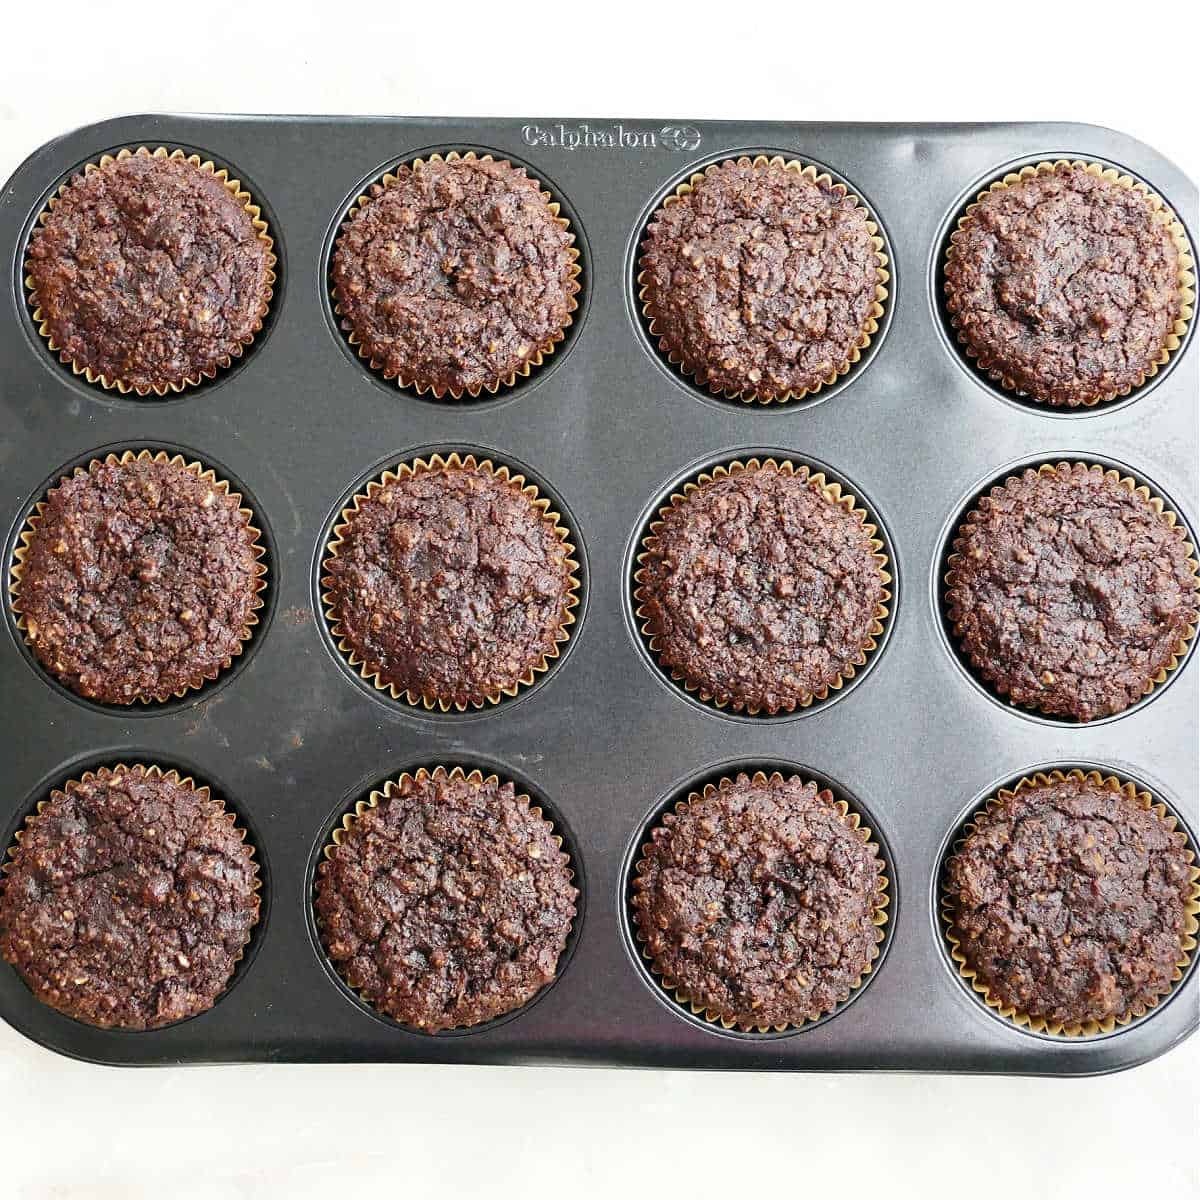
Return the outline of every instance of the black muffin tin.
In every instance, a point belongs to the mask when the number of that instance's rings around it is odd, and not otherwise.
[[[1119,133],[1080,124],[832,125],[626,121],[134,116],[77,130],[39,149],[17,170],[0,199],[0,242],[9,268],[0,323],[0,501],[9,556],[29,510],[61,473],[110,449],[159,447],[195,456],[242,489],[264,535],[270,576],[261,622],[243,659],[209,686],[162,706],[115,709],[83,702],[50,680],[25,648],[9,607],[0,652],[5,780],[0,816],[4,845],[48,790],[90,766],[139,760],[182,769],[213,785],[249,830],[263,868],[263,916],[229,989],[210,1012],[155,1032],[98,1031],[41,1006],[10,967],[0,966],[0,1014],[23,1033],[66,1055],[113,1064],[243,1061],[424,1061],[570,1063],[753,1069],[897,1069],[1078,1075],[1118,1070],[1157,1056],[1195,1030],[1200,1003],[1195,969],[1145,1018],[1108,1036],[1075,1039],[1029,1034],[991,1013],[956,975],[938,923],[934,895],[944,853],[965,821],[995,789],[1037,768],[1098,765],[1141,782],[1197,830],[1197,667],[1186,661],[1164,688],[1120,717],[1082,727],[1015,710],[992,696],[958,657],[940,611],[940,580],[948,538],[975,496],[1021,464],[1072,458],[1114,465],[1148,483],[1194,530],[1198,497],[1197,357],[1186,342],[1163,371],[1129,398],[1089,410],[1050,410],[998,390],[959,353],[941,310],[939,261],[956,216],[985,184],[1025,163],[1064,157],[1104,161],[1144,179],[1197,235],[1196,187],[1154,149]],[[339,979],[322,953],[310,910],[314,867],[339,817],[378,783],[421,764],[488,768],[513,779],[551,814],[573,858],[582,897],[558,981],[519,1013],[473,1030],[422,1036],[370,1012]],[[651,822],[691,788],[744,767],[789,770],[821,781],[853,804],[878,836],[891,875],[891,914],[880,959],[865,985],[832,1017],[783,1036],[728,1033],[688,1013],[656,985],[634,947],[627,905],[629,869]],[[584,581],[576,626],[560,661],[520,696],[476,713],[431,715],[364,685],[338,654],[319,604],[319,564],[332,522],[347,496],[385,467],[429,451],[479,452],[520,470],[553,498],[575,538]],[[892,612],[878,650],[851,685],[791,717],[763,718],[723,713],[688,696],[653,664],[634,622],[631,571],[642,529],[675,485],[708,465],[768,452],[828,469],[879,518],[894,573]],[[837,385],[787,405],[745,405],[698,389],[666,362],[647,333],[635,295],[636,249],[649,214],[678,183],[714,159],[772,151],[825,168],[869,204],[884,233],[892,278],[885,316],[867,354]],[[166,399],[123,397],[75,377],[44,346],[24,300],[22,257],[34,219],[61,181],[104,152],[141,145],[181,147],[229,167],[262,207],[276,242],[278,282],[268,322],[244,357],[214,380]],[[329,304],[328,257],[339,221],[362,189],[399,161],[450,149],[484,151],[525,165],[562,204],[580,247],[581,301],[565,343],[525,381],[477,401],[421,398],[370,372],[341,334]]]

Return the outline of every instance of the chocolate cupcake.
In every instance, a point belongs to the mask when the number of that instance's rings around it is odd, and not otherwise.
[[[34,318],[52,350],[78,374],[122,393],[165,395],[214,376],[244,351],[260,330],[272,296],[275,259],[272,240],[258,208],[229,172],[182,151],[140,149],[104,156],[63,185],[40,216],[27,248],[26,281]]]
[[[571,323],[579,275],[574,239],[556,201],[520,168],[485,155],[449,153],[401,165],[360,196],[342,228],[332,256],[331,273],[336,311],[358,354],[388,378],[439,398],[491,393],[525,375],[551,353]]]
[[[973,668],[999,693],[1016,704],[1070,720],[1085,721],[1121,712],[1151,692],[1177,666],[1200,619],[1200,584],[1194,552],[1183,527],[1146,488],[1115,471],[1078,462],[1030,468],[984,495],[959,529],[948,564],[945,599],[952,628]]]
[[[890,575],[880,539],[853,497],[801,464],[754,459],[718,466],[670,498],[644,540],[635,575],[637,614],[652,651],[674,679],[707,701],[751,714],[790,712],[824,698],[853,676],[874,648],[888,613]]]
[[[747,401],[785,401],[812,393],[849,371],[876,331],[887,295],[887,259],[876,226],[861,203],[828,175],[781,157],[758,156],[716,163],[680,186],[651,219],[642,244],[638,282],[649,329],[670,361],[712,391]]]
[[[577,891],[561,839],[528,798],[494,776],[439,767],[390,781],[343,819],[317,871],[315,906],[322,943],[338,971],[367,1004],[397,1021],[428,1033],[481,1024],[522,1007],[554,980],[576,912]]]
[[[746,1031],[794,1028],[831,1012],[857,988],[877,957],[886,919],[887,881],[877,847],[855,813],[813,782],[758,772],[708,786],[665,815],[644,846],[633,883],[631,902],[638,940],[665,988],[706,1019]]]
[[[259,916],[258,869],[231,812],[205,788],[157,767],[119,765],[90,772],[54,791],[27,822],[5,865],[0,900],[0,955],[16,969],[39,1000],[73,1018],[98,1027],[140,1030],[157,1028],[209,1010],[227,985]]]
[[[240,655],[258,620],[265,570],[260,561],[265,552],[240,496],[199,463],[144,450],[107,455],[59,481],[29,517],[14,559],[10,592],[19,626],[35,656],[50,673],[82,697],[108,704],[166,701],[214,679]]]
[[[946,865],[943,880],[943,916],[955,960],[964,976],[990,1007],[1034,1031],[1075,1036],[1109,1032],[1150,1010],[1179,980],[1195,945],[1200,878],[1185,836],[1164,807],[1130,783],[1076,770],[1039,774],[999,793],[968,827]]]
[[[324,562],[323,599],[334,636],[351,663],[373,685],[428,709],[465,711],[512,696],[546,670],[568,638],[579,586],[570,535],[533,484],[490,461],[450,454],[402,464],[368,485],[343,512]]]
[[[1193,311],[1193,261],[1183,228],[1162,201],[1138,181],[1097,164],[1063,161],[1027,167],[995,183],[970,206],[952,236],[945,264],[946,309],[965,350],[992,379],[1032,400],[1054,406],[1090,406],[1125,395],[1155,373],[1177,347]]]

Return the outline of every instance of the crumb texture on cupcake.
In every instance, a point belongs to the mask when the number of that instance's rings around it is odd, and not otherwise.
[[[947,864],[943,899],[949,933],[963,964],[994,1005],[1057,1030],[1079,1032],[1138,1015],[1169,991],[1185,952],[1190,911],[1195,911],[1195,886],[1185,837],[1152,808],[1143,805],[1128,791],[1079,772],[1040,777],[1004,794],[977,818]]]
[[[785,470],[773,461],[751,460],[706,477],[663,510],[641,555],[635,595],[653,651],[674,675],[721,704],[771,713],[794,710],[853,674],[875,642],[888,593],[874,528],[864,523],[863,514],[834,497],[804,466]]]
[[[882,271],[878,240],[867,212],[843,186],[778,159],[741,159],[724,162],[692,180],[691,188],[672,197],[652,218],[642,245],[639,280],[646,312],[663,349],[712,390],[767,400],[815,390],[846,368],[873,328]]]
[[[1158,503],[1116,472],[1078,462],[1027,470],[982,498],[960,529],[951,555],[946,597],[952,626],[970,662],[1001,695],[1048,714],[1084,721],[1117,713],[1141,699],[1174,665],[1198,619],[1197,569],[1182,526],[1171,522]]]
[[[14,574],[14,606],[31,649],[48,671],[82,697],[111,704],[166,700],[217,676],[241,651],[260,604],[262,548],[239,497],[196,464],[145,452],[100,460],[58,482],[32,516]]]
[[[0,897],[0,951],[41,1001],[74,1018],[99,1027],[153,1029],[208,1010],[226,986],[259,916],[258,871],[243,835],[218,799],[175,774],[135,766],[101,770],[65,784],[29,819],[6,867]]]
[[[112,158],[72,179],[32,234],[27,255],[28,284],[43,330],[64,361],[109,385],[143,394],[168,391],[213,375],[252,341],[266,312],[274,279],[272,246],[243,197],[229,189],[222,173],[204,169],[196,159],[143,152]]]
[[[741,774],[690,798],[680,810],[666,815],[645,846],[633,884],[632,903],[639,939],[665,986],[711,1018],[749,1029],[800,1025],[833,1011],[856,988],[877,955],[885,882],[877,848],[827,791],[798,777]]]
[[[317,872],[315,906],[322,941],[336,969],[368,1004],[399,1022],[430,1033],[482,1023],[522,1007],[554,979],[576,911],[577,896],[567,856],[549,823],[509,781],[440,768],[400,777],[345,819]]]
[[[1181,255],[1164,209],[1156,208],[1146,192],[1075,163],[1061,162],[1046,170],[1031,171],[981,196],[953,234],[945,271],[948,312],[971,356],[1006,384],[1045,404],[1070,406],[1089,405],[1128,392],[1156,369],[1181,314]]]
[[[578,285],[574,238],[553,204],[523,169],[488,157],[452,156],[398,166],[384,183],[373,185],[343,227],[334,250],[331,270],[337,308],[360,351],[387,376],[439,396],[494,391],[550,351],[570,323]]]
[[[533,499],[521,480],[482,462],[452,456],[384,477],[383,483],[373,483],[345,514],[325,564],[326,599],[337,636],[376,685],[430,706],[481,706],[532,682],[565,639],[575,584],[570,546],[544,502]]]

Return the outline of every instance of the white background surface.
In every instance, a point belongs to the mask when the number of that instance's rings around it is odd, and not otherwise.
[[[459,1197],[660,1195],[681,1198],[807,1196],[1026,1198],[1200,1196],[1200,1036],[1149,1066],[1111,1078],[1069,1081],[903,1076],[779,1076],[443,1067],[268,1067],[120,1071],[75,1064],[41,1050],[0,1023],[0,1194],[23,1200],[345,1196]],[[719,15],[698,0],[687,7],[517,3],[405,5],[196,3],[10,5],[0,18],[0,179],[42,142],[76,125],[134,110],[840,120],[1073,119],[1115,126],[1151,143],[1200,178],[1191,47],[1160,8],[1098,5],[1060,15],[1053,3],[950,6],[835,4],[726,4]]]

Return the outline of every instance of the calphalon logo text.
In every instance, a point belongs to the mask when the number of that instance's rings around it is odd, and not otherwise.
[[[536,147],[558,147],[573,151],[580,149],[611,150],[660,150],[686,152],[697,149],[701,141],[700,131],[693,126],[684,124],[670,124],[657,129],[630,128],[621,123],[599,126],[582,123],[570,126],[560,123],[549,125],[529,124],[522,126],[522,136],[526,145]]]

